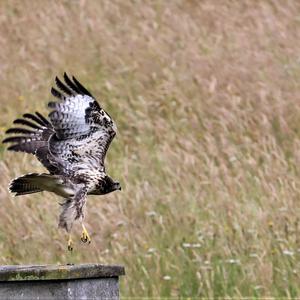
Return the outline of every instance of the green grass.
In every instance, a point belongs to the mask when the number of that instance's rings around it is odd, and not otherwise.
[[[121,281],[122,297],[252,297],[299,297],[300,213],[299,164],[300,160],[299,51],[300,46],[299,7],[298,1],[267,0],[258,2],[242,1],[107,1],[22,1],[2,1],[0,5],[0,21],[1,137],[12,121],[23,113],[38,110],[47,114],[46,104],[51,99],[50,90],[54,77],[66,71],[80,79],[116,121],[119,132],[112,144],[107,159],[107,172],[122,183],[122,191],[102,197],[91,196],[88,201],[86,223],[93,240],[90,246],[79,244],[80,226],[74,228],[75,250],[71,255],[66,250],[66,235],[56,228],[59,210],[58,198],[50,194],[40,194],[12,199],[7,190],[9,181],[20,174],[44,170],[32,156],[5,152],[0,145],[0,170],[1,174],[0,197],[0,264],[38,264],[98,262],[125,265],[127,275]]]

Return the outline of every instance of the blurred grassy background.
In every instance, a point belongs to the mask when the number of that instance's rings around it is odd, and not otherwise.
[[[45,114],[54,77],[66,71],[78,77],[92,92],[117,122],[119,134],[112,144],[107,161],[108,173],[122,182],[123,190],[104,197],[89,197],[87,209],[87,226],[94,240],[90,246],[79,244],[80,227],[74,228],[78,238],[73,255],[67,253],[64,233],[57,230],[58,198],[47,193],[13,199],[7,192],[8,183],[13,177],[29,172],[43,170],[33,157],[1,151],[0,220],[0,264],[101,262],[125,265],[127,276],[122,280],[121,293],[124,297],[142,296],[263,297],[295,297],[300,295],[300,200],[299,169],[300,155],[300,98],[300,2],[295,0],[233,1],[160,0],[146,1],[0,1],[0,22],[1,138],[13,119],[25,112],[41,111]]]

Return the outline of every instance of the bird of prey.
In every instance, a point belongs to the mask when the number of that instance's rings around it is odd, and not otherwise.
[[[91,239],[83,223],[87,195],[102,195],[121,189],[121,185],[106,174],[104,161],[109,146],[116,134],[116,125],[108,113],[104,111],[96,100],[86,88],[74,77],[71,78],[64,72],[64,83],[56,77],[55,80],[57,88],[51,88],[51,94],[59,100],[47,104],[51,110],[48,119],[38,112],[34,114],[26,113],[22,118],[16,119],[13,123],[17,125],[24,125],[11,128],[5,132],[11,135],[2,141],[10,144],[7,150],[30,153],[36,156],[49,173],[30,173],[15,179],[10,183],[9,190],[17,196],[45,191],[52,192],[64,198],[62,209],[59,219],[59,227],[63,228],[69,233],[68,244],[68,250],[72,251],[73,247],[71,236],[71,229],[75,220],[80,220],[83,229],[81,240],[90,243]]]

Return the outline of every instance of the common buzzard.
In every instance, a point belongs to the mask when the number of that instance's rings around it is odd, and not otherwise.
[[[11,144],[7,150],[34,154],[43,165],[50,173],[30,173],[15,179],[10,183],[9,190],[17,196],[45,191],[52,192],[64,198],[62,205],[62,211],[59,218],[59,227],[63,228],[69,233],[68,246],[69,251],[73,249],[71,235],[71,230],[74,220],[80,220],[83,230],[81,240],[90,243],[91,239],[83,223],[86,200],[88,194],[101,195],[121,189],[120,183],[114,180],[106,174],[104,161],[109,146],[116,134],[116,126],[109,114],[104,111],[99,104],[86,88],[74,77],[70,78],[64,73],[64,83],[56,77],[55,82],[58,89],[52,88],[50,93],[59,100],[47,104],[51,110],[48,120],[38,112],[34,114],[25,113],[22,118],[16,119],[13,123],[19,126],[8,129],[6,133],[11,135],[2,142]]]

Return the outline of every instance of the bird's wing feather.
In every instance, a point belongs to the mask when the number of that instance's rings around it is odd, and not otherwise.
[[[55,173],[56,168],[53,164],[49,159],[48,141],[50,137],[54,132],[54,130],[50,122],[44,117],[39,113],[37,112],[34,114],[25,113],[22,118],[17,119],[12,123],[24,126],[14,127],[7,130],[6,133],[12,135],[4,139],[2,143],[6,143],[10,144],[7,150],[19,152],[24,152],[36,155],[40,162],[47,168],[50,173]]]
[[[74,165],[84,162],[88,164],[88,162],[104,165],[104,159],[109,146],[116,133],[116,128],[115,124],[109,115],[101,108],[99,104],[85,88],[73,77],[73,81],[64,73],[65,84],[56,77],[56,84],[59,91],[52,87],[51,93],[60,100],[55,102],[50,102],[48,106],[53,110],[49,115],[50,120],[55,131],[55,135],[52,136],[49,142],[50,150],[52,154],[69,163],[74,169]]]

